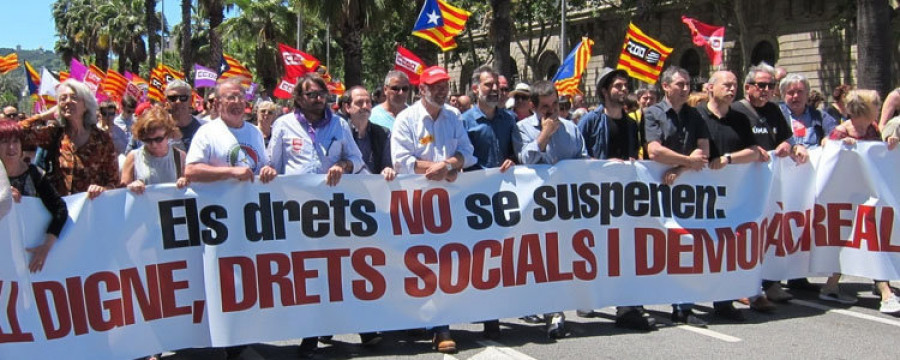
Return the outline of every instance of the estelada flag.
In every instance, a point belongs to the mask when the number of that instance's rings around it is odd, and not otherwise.
[[[719,66],[722,62],[725,27],[718,27],[706,24],[691,18],[682,16],[682,22],[690,29],[693,43],[697,46],[704,48],[713,66]]]
[[[102,84],[102,91],[107,94],[110,98],[120,100],[125,92],[128,81],[122,74],[112,69],[109,69]]]
[[[248,83],[252,79],[252,75],[248,69],[238,61],[234,58],[224,53],[221,62],[219,72],[220,74],[219,79],[227,79],[233,77],[242,77],[246,78]]]
[[[591,48],[595,42],[584,36],[578,46],[570,52],[552,80],[559,94],[566,95],[573,95],[581,93],[578,88],[580,84],[582,75],[587,66],[591,56]]]
[[[432,42],[438,46],[444,51],[448,51],[457,47],[455,37],[464,31],[466,22],[471,13],[463,9],[451,5],[443,0],[426,0],[415,24],[412,34]]]
[[[38,95],[38,91],[40,87],[41,80],[40,75],[26,60],[24,63],[26,71],[25,72],[26,83],[28,91],[28,94],[36,97]]]
[[[419,85],[420,77],[424,70],[426,64],[419,57],[409,50],[403,47],[398,45],[395,60],[394,69],[405,73],[408,77],[411,84],[416,86]]]
[[[293,80],[286,77],[281,79],[281,80],[275,89],[273,94],[276,98],[283,99],[289,99],[294,98],[292,94],[296,85],[296,81],[294,78]]]
[[[17,53],[12,53],[5,56],[0,56],[0,74],[4,74],[15,69],[19,66]]]
[[[673,49],[646,35],[631,22],[628,28],[620,57],[618,61],[617,69],[624,69],[631,77],[654,85],[658,80],[659,75],[667,58],[671,53]]]
[[[321,62],[311,55],[281,43],[279,43],[279,48],[285,71],[285,77],[290,78],[294,78],[302,76],[308,72],[315,72]]]

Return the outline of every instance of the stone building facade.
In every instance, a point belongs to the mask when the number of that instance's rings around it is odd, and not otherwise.
[[[674,49],[665,66],[674,64],[687,69],[694,78],[695,88],[705,81],[714,69],[704,50],[693,45],[688,28],[681,21],[682,14],[712,25],[727,24],[725,38],[725,69],[735,72],[742,81],[744,69],[741,53],[740,41],[745,40],[748,45],[749,65],[764,61],[784,67],[791,73],[800,73],[809,78],[812,88],[828,96],[833,88],[841,83],[855,84],[856,59],[856,35],[852,28],[841,29],[839,20],[842,16],[853,18],[856,14],[841,14],[840,0],[762,0],[744,1],[743,18],[747,30],[743,36],[739,36],[734,8],[719,1],[697,0],[688,7],[676,5],[659,7],[642,19],[631,19],[610,9],[593,9],[569,14],[566,33],[568,51],[578,43],[583,35],[595,41],[591,58],[582,86],[589,99],[594,99],[596,77],[604,66],[615,67],[623,42],[628,22],[632,21],[646,33]],[[552,78],[560,63],[559,44],[558,26],[538,58],[537,65],[532,69],[526,65],[523,54],[514,42],[511,46],[511,55],[515,62],[514,79],[528,82]],[[453,87],[462,91],[474,65],[462,66],[447,64],[454,77]],[[896,75],[899,56],[895,53],[893,62]]]

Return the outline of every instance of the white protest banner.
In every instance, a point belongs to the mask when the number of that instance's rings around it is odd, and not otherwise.
[[[67,198],[71,218],[41,273],[28,274],[24,248],[40,241],[48,217],[37,200],[27,199],[0,221],[0,230],[13,235],[0,241],[8,251],[0,253],[0,309],[7,313],[0,325],[0,358],[56,358],[61,356],[100,359],[132,358],[164,350],[281,340],[309,336],[441,325],[579,308],[719,300],[757,294],[762,278],[777,280],[832,270],[896,280],[893,228],[897,173],[889,163],[900,161],[897,151],[887,152],[883,145],[860,144],[857,149],[825,149],[817,171],[788,159],[683,174],[672,187],[657,182],[665,168],[650,162],[565,161],[555,166],[517,167],[506,173],[492,170],[464,173],[453,183],[427,181],[422,176],[402,176],[389,183],[376,175],[346,175],[337,187],[324,186],[324,176],[284,176],[269,184],[226,182],[194,185],[186,191],[159,185],[136,197],[125,190],[109,191],[91,202],[81,194]],[[854,247],[851,234],[872,235],[871,226],[877,227],[878,239]],[[853,231],[860,208],[864,231]]]

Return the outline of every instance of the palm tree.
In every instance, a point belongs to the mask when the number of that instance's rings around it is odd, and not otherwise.
[[[222,34],[233,40],[229,45],[239,47],[240,43],[253,50],[252,57],[253,61],[246,65],[251,68],[255,68],[255,75],[270,96],[283,72],[282,64],[280,60],[277,43],[290,43],[296,30],[295,15],[287,6],[287,0],[238,0],[234,2],[241,10],[239,15],[224,22],[222,26]],[[236,53],[241,53],[240,48]]]
[[[191,48],[191,64],[208,64],[210,57],[209,37],[208,28],[208,20],[200,13],[196,7],[192,7],[191,20],[187,25],[191,27],[190,31],[185,32],[182,27],[186,24],[183,22],[173,26],[174,42],[183,45],[185,33],[189,35],[188,41]]]
[[[857,77],[860,88],[877,90],[882,97],[886,96],[891,89],[891,78],[892,32],[886,29],[891,29],[891,20],[892,8],[887,0],[857,0],[857,39],[858,47],[857,70]]]
[[[148,68],[152,69],[156,67],[157,44],[159,44],[159,37],[158,33],[161,26],[159,19],[155,10],[157,1],[155,0],[144,0],[144,5],[145,25],[148,47]]]
[[[147,60],[147,55],[143,38],[145,31],[143,0],[113,0],[97,6],[97,12],[112,14],[108,21],[104,24],[103,31],[109,38],[109,46],[111,51],[118,56],[117,68],[120,73],[127,70],[137,74],[140,64]]]
[[[206,64],[208,66],[215,69],[219,67],[222,57],[223,48],[219,32],[219,26],[224,22],[224,11],[233,8],[233,0],[198,0],[199,7],[207,17],[209,25],[209,30],[210,58]]]
[[[181,13],[182,21],[180,31],[181,56],[182,68],[183,73],[190,79],[191,68],[193,63],[193,56],[191,44],[191,20],[192,0],[181,0]]]

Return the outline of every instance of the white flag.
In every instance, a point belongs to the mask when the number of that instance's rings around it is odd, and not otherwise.
[[[56,99],[56,89],[60,83],[47,69],[42,67],[42,71],[40,88],[38,93],[42,96],[46,95]]]

